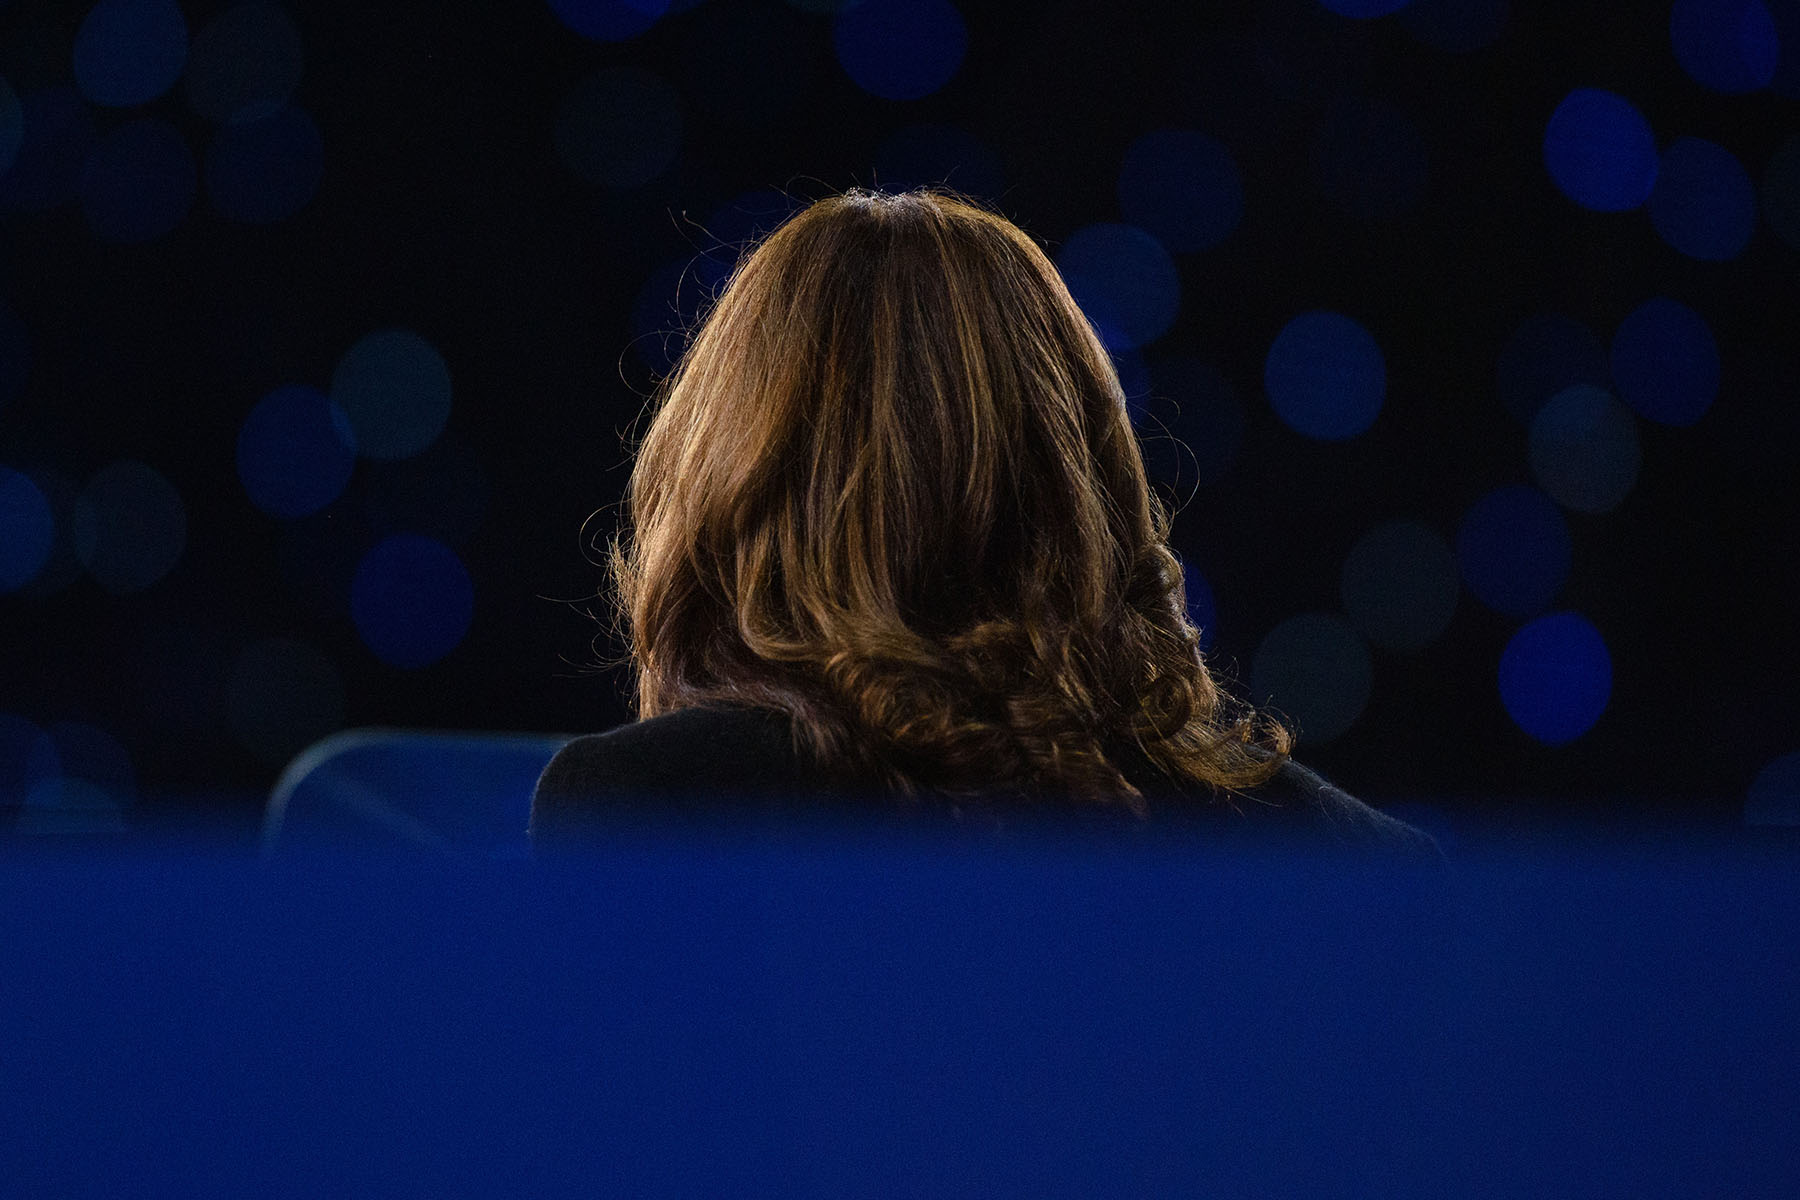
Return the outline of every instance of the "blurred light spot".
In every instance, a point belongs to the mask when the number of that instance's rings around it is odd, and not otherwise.
[[[17,591],[36,578],[50,557],[56,532],[53,512],[49,501],[27,475],[0,466],[0,594]]]
[[[1598,338],[1582,323],[1559,313],[1543,313],[1524,320],[1511,335],[1499,356],[1497,370],[1497,391],[1508,412],[1527,424],[1551,397],[1576,384],[1604,386],[1609,379],[1606,353]]]
[[[1800,133],[1790,137],[1771,157],[1764,171],[1762,190],[1763,211],[1772,230],[1792,247],[1800,251]],[[1800,58],[1800,47],[1796,47],[1796,58]]]
[[[1079,228],[1066,240],[1056,257],[1056,264],[1069,291],[1097,330],[1108,350],[1139,347],[1156,339],[1172,325],[1180,307],[1180,286],[1176,268],[1166,249],[1150,234],[1132,225],[1099,222]]]
[[[1159,129],[1137,137],[1125,154],[1117,187],[1120,210],[1126,221],[1148,231],[1170,250],[1183,253],[1204,250],[1225,240],[1238,226],[1244,216],[1245,198],[1240,171],[1228,149],[1218,140],[1190,129]]]
[[[1183,560],[1182,567],[1186,611],[1188,618],[1196,627],[1200,634],[1199,646],[1203,653],[1211,653],[1216,642],[1217,607],[1215,594],[1209,582],[1201,572],[1191,564]]]
[[[193,40],[184,79],[184,91],[189,105],[199,116],[218,124],[251,122],[272,116],[287,104],[302,78],[304,60],[301,38],[290,17],[279,4],[261,0],[250,0],[227,9],[202,28]]]
[[[17,157],[24,138],[24,114],[18,96],[4,76],[0,76],[0,175],[4,175],[11,168]]]
[[[57,775],[38,780],[26,797],[17,826],[22,833],[39,834],[116,833],[125,830],[122,810],[136,800],[135,774],[128,753],[108,732],[87,723],[69,721],[53,723],[46,731],[54,744],[60,770]]]
[[[213,206],[228,219],[249,224],[267,224],[287,219],[304,207],[317,191],[323,171],[323,141],[317,126],[303,110],[289,105],[269,117],[223,127],[214,136],[206,155],[206,187]]]
[[[1193,482],[1203,485],[1215,484],[1229,472],[1241,449],[1246,421],[1244,404],[1226,377],[1209,363],[1189,355],[1173,354],[1158,358],[1151,367],[1152,391],[1136,408],[1134,415],[1143,443],[1146,466],[1152,478],[1177,487]]]
[[[562,102],[553,130],[558,155],[569,169],[589,184],[619,190],[638,187],[660,176],[676,158],[681,144],[682,122],[679,97],[673,88],[654,73],[637,65],[604,68],[582,79]]]
[[[742,193],[719,207],[707,219],[700,235],[702,253],[693,264],[696,277],[705,287],[714,288],[725,282],[738,262],[749,249],[787,221],[800,207],[793,198],[777,189],[769,188]]]
[[[179,78],[188,52],[187,24],[176,0],[99,0],[84,18],[75,38],[73,53],[74,78],[82,93],[97,105],[127,107],[142,104],[167,92]]]
[[[1356,631],[1343,619],[1331,614],[1317,613],[1291,617],[1274,628],[1259,646],[1252,661],[1252,684],[1258,700],[1290,716],[1298,729],[1299,743],[1314,746],[1332,740],[1346,731],[1364,711],[1371,693],[1373,668],[1368,649]]]
[[[1548,123],[1543,146],[1546,165],[1557,187],[1575,203],[1595,211],[1614,212],[1636,208],[1647,200],[1655,182],[1659,158],[1649,123],[1628,99],[1603,89],[1581,88],[1570,92],[1555,110]]]
[[[20,395],[29,376],[31,355],[29,330],[21,319],[0,299],[0,410]]]
[[[891,100],[914,100],[938,91],[954,77],[963,62],[969,38],[961,12],[948,0],[865,0],[839,11],[833,20],[832,37],[837,59],[856,85],[871,94]]]
[[[1747,173],[1734,155],[1722,147],[1702,139],[1686,137],[1676,139],[1663,153],[1655,185],[1648,201],[1653,226],[1666,243],[1686,256],[1707,261],[1725,261],[1736,257],[1747,247],[1755,227],[1756,195]]]
[[[696,329],[703,310],[715,297],[714,287],[702,281],[699,271],[699,260],[683,258],[664,263],[643,284],[633,302],[630,316],[631,344],[646,364],[659,376],[667,375],[686,351],[692,330]]]
[[[97,472],[77,498],[71,517],[71,533],[77,556],[90,575],[105,589],[116,594],[129,594],[148,588],[170,572],[185,548],[187,526],[185,508],[178,492],[161,473],[142,463],[128,460],[114,463]]]
[[[976,198],[993,201],[1004,191],[1004,172],[999,156],[976,136],[963,128],[949,124],[921,123],[902,126],[881,143],[874,157],[874,180],[880,188],[892,192],[908,190],[928,184],[943,184]]]
[[[1292,318],[1275,338],[1265,360],[1264,385],[1278,417],[1293,430],[1321,440],[1342,440],[1358,435],[1373,425],[1385,399],[1386,375],[1384,356],[1372,335],[1356,321],[1335,312],[1311,311]]]
[[[237,472],[253,504],[266,513],[280,518],[296,518],[316,512],[339,497],[350,478],[357,453],[345,413],[316,388],[292,384],[269,393],[252,408],[239,430],[236,448]]]
[[[454,551],[432,538],[403,534],[385,538],[364,556],[351,583],[351,614],[362,640],[379,659],[392,666],[408,669],[424,667],[445,657],[461,642],[472,622],[474,597],[471,579]]]
[[[426,535],[453,546],[466,540],[478,527],[486,511],[488,487],[475,452],[460,443],[442,437],[421,454],[407,460],[370,464],[363,489],[370,526],[377,537],[401,532]]]
[[[575,33],[595,41],[621,41],[635,37],[651,28],[669,8],[669,0],[549,0],[549,6],[560,21]]]
[[[340,358],[333,375],[329,398],[347,418],[358,454],[375,459],[400,459],[420,453],[435,440],[446,424],[452,405],[451,377],[447,364],[432,345],[411,330],[394,329],[375,332],[359,340]]]
[[[1466,54],[1492,45],[1503,33],[1510,15],[1508,0],[1414,0],[1399,17],[1400,22],[1414,38],[1436,49],[1453,54]]]
[[[197,166],[185,141],[173,126],[157,118],[141,118],[119,126],[95,144],[86,161],[81,183],[82,208],[91,229],[102,240],[124,243],[142,243],[167,234],[180,225],[192,207],[198,190]]]
[[[0,206],[34,213],[48,210],[75,198],[88,152],[97,136],[89,107],[72,87],[55,87],[27,94],[20,100],[23,135],[11,170],[0,175]]]
[[[1515,484],[1493,490],[1474,503],[1463,517],[1454,544],[1465,584],[1482,603],[1501,614],[1529,618],[1548,607],[1566,582],[1572,559],[1571,540],[1564,517],[1554,503],[1536,488]]]
[[[1776,758],[1759,772],[1749,789],[1744,812],[1746,824],[1753,826],[1800,826],[1800,751]]]
[[[1675,0],[1670,15],[1670,34],[1675,57],[1689,76],[1706,88],[1729,94],[1745,93],[1766,87],[1775,75],[1780,48],[1774,18],[1762,0]]]
[[[1360,98],[1339,100],[1332,105],[1313,145],[1313,163],[1326,198],[1351,216],[1366,220],[1391,219],[1416,209],[1424,196],[1428,177],[1426,145],[1417,125],[1403,111],[1385,102]]]
[[[1667,297],[1654,297],[1625,317],[1614,335],[1611,350],[1611,371],[1622,399],[1642,417],[1665,425],[1689,426],[1697,422],[1711,406],[1720,386],[1721,366],[1717,343],[1705,320],[1691,308]]]
[[[71,480],[55,470],[39,467],[24,471],[48,502],[54,519],[55,537],[48,557],[39,571],[19,592],[21,596],[37,599],[48,597],[63,591],[81,577],[83,568],[75,552],[72,531],[72,517],[79,491]]]
[[[1579,385],[1558,394],[1542,408],[1532,422],[1529,437],[1529,460],[1539,487],[1565,507],[1587,513],[1604,513],[1615,509],[1637,482],[1642,456],[1635,421],[1630,412],[1605,389]]]
[[[1549,745],[1562,745],[1577,739],[1594,726],[1608,704],[1612,683],[1612,663],[1604,640],[1592,623],[1577,614],[1564,612],[1542,617],[1523,626],[1509,641],[1502,654],[1499,669],[1499,688],[1504,707],[1515,723],[1534,739]]]
[[[54,740],[35,723],[10,713],[0,712],[0,806],[16,807],[25,803],[27,798],[40,783],[58,778],[62,771]]]
[[[237,741],[263,761],[275,765],[285,763],[301,749],[343,726],[345,719],[345,690],[338,671],[329,658],[308,643],[278,636],[253,643],[236,656],[227,677],[226,702],[228,723]]]
[[[713,119],[734,126],[765,127],[795,116],[799,105],[817,83],[821,68],[817,27],[811,20],[788,9],[765,4],[760,6],[718,5],[698,15],[683,40],[676,78],[681,95]]]
[[[1372,643],[1393,650],[1412,651],[1424,648],[1444,632],[1454,615],[1460,589],[1456,558],[1443,538],[1419,521],[1401,520],[1376,526],[1363,535],[1349,551],[1341,576],[1341,597],[1350,620]]]

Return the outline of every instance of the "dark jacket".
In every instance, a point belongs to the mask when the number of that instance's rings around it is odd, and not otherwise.
[[[1351,845],[1397,851],[1407,857],[1442,861],[1441,851],[1430,836],[1367,805],[1290,759],[1269,782],[1251,791],[1221,795],[1172,780],[1133,745],[1108,745],[1108,757],[1145,796],[1150,812],[1145,821],[1120,805],[1079,804],[1020,794],[973,802],[934,793],[911,799],[823,781],[795,751],[790,718],[777,710],[698,706],[578,738],[559,751],[541,775],[532,800],[531,835],[538,846],[568,845],[614,828],[687,820],[715,821],[748,818],[837,817],[885,826],[933,826],[985,833],[1035,824],[1137,833],[1158,829],[1194,832],[1214,841],[1289,836],[1314,845]]]

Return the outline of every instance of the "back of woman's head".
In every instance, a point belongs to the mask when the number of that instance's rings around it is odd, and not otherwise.
[[[1167,546],[1168,512],[1149,488],[1116,373],[1104,348],[1043,252],[1012,223],[942,188],[891,195],[857,189],[807,206],[744,256],[674,370],[659,384],[626,497],[632,529],[609,545],[615,600],[643,718],[698,704],[760,705],[791,713],[801,749],[831,778],[961,795],[1021,790],[1142,806],[1142,796],[1109,759],[1106,746],[1133,743],[1176,779],[1235,789],[1266,780],[1290,747],[1286,730],[1230,706],[1209,675],[1186,611],[1181,567]]]

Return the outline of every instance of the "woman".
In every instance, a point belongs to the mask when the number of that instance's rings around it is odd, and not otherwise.
[[[1112,361],[1046,255],[1013,224],[958,195],[936,187],[894,195],[859,189],[812,203],[743,258],[676,369],[659,386],[625,499],[633,529],[608,547],[616,615],[638,691],[638,722],[572,742],[545,770],[533,802],[532,835],[542,844],[614,821],[648,798],[662,810],[759,811],[808,805],[995,825],[1016,813],[1062,811],[1140,827],[1193,817],[1228,827],[1313,826],[1337,838],[1385,842],[1435,854],[1431,839],[1345,795],[1290,760],[1291,733],[1223,696],[1200,655],[1178,561],[1166,544],[1170,515],[1150,490]]]

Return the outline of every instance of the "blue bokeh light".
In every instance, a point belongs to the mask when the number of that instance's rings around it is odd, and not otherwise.
[[[1134,421],[1140,432],[1147,471],[1153,478],[1177,487],[1193,481],[1201,485],[1215,484],[1228,474],[1242,447],[1246,424],[1245,405],[1230,381],[1214,365],[1188,354],[1163,355],[1150,364],[1151,392],[1134,410]]]
[[[1640,416],[1661,424],[1684,427],[1693,425],[1708,411],[1720,388],[1721,367],[1718,343],[1703,316],[1687,306],[1667,297],[1653,297],[1627,316],[1615,332],[1611,349],[1611,371],[1622,399]]]
[[[962,15],[949,0],[864,0],[837,13],[832,23],[832,40],[837,59],[856,86],[876,96],[893,100],[915,100],[938,91],[956,75],[965,57],[969,35]]]
[[[1181,302],[1179,276],[1167,250],[1150,233],[1131,225],[1116,223],[1095,223],[1078,229],[1066,240],[1056,257],[1056,264],[1071,294],[1098,331],[1108,350],[1141,347],[1165,333],[1178,315]]]
[[[1210,653],[1216,644],[1217,606],[1216,595],[1208,579],[1189,562],[1183,559],[1181,564],[1186,612],[1189,620],[1194,624],[1200,635],[1199,646],[1203,653]]]
[[[1586,513],[1606,513],[1616,508],[1636,483],[1643,458],[1634,417],[1608,390],[1579,384],[1553,397],[1539,412],[1530,426],[1528,455],[1533,474],[1542,489],[1566,508]]]
[[[1556,504],[1533,486],[1511,485],[1493,490],[1476,501],[1464,515],[1455,538],[1455,551],[1464,582],[1479,601],[1494,611],[1514,617],[1531,617],[1549,607],[1567,580],[1572,562],[1572,543],[1566,521]]]
[[[1312,613],[1291,617],[1275,627],[1260,644],[1252,660],[1252,686],[1258,701],[1290,716],[1298,728],[1298,742],[1314,746],[1335,739],[1349,729],[1365,710],[1372,690],[1373,663],[1363,638],[1342,618],[1332,614]]]
[[[681,147],[683,128],[679,96],[669,84],[647,68],[630,65],[600,69],[581,80],[561,103],[553,133],[558,156],[570,170],[589,184],[619,190],[641,186],[660,176],[675,160]]]
[[[1800,133],[1787,139],[1770,158],[1765,167],[1761,191],[1762,209],[1771,229],[1791,247],[1800,251]],[[1796,45],[1795,57],[1800,59],[1800,45]]]
[[[0,806],[20,807],[40,784],[61,776],[61,766],[54,739],[34,722],[11,713],[0,712]]]
[[[1675,57],[1687,74],[1702,86],[1721,93],[1736,94],[1754,91],[1769,85],[1775,75],[1781,48],[1774,18],[1762,0],[1675,0],[1670,12],[1669,31]]]
[[[71,534],[76,553],[85,569],[105,590],[121,595],[141,591],[163,578],[176,564],[186,546],[187,513],[178,491],[163,475],[144,463],[124,459],[100,470],[89,481],[76,500],[71,517]]]
[[[344,726],[346,706],[344,684],[334,662],[317,648],[299,639],[275,636],[252,643],[237,654],[227,673],[225,696],[227,722],[236,740],[258,758],[272,765],[284,764],[303,748]]]
[[[68,202],[76,196],[87,155],[98,136],[90,107],[72,87],[58,86],[28,93],[20,98],[22,135],[12,168],[0,176],[0,206],[27,212],[42,212]]]
[[[403,669],[418,669],[439,661],[459,645],[472,625],[474,594],[469,574],[453,550],[433,538],[401,533],[382,540],[361,559],[351,585],[351,615],[362,640],[381,662]]]
[[[1584,324],[1560,313],[1547,312],[1526,319],[1515,329],[1502,349],[1497,362],[1497,392],[1510,414],[1528,424],[1551,397],[1574,385],[1604,386],[1610,378],[1606,352],[1597,336]]]
[[[1800,752],[1793,752],[1777,758],[1766,765],[1758,774],[1749,788],[1744,811],[1745,823],[1752,826],[1800,827]]]
[[[1646,119],[1630,101],[1612,92],[1594,88],[1581,88],[1571,91],[1556,108],[1547,125],[1543,146],[1545,163],[1557,187],[1575,203],[1594,211],[1617,212],[1635,208],[1647,201],[1655,182],[1659,162],[1654,136]]]
[[[129,107],[145,103],[167,92],[181,75],[188,51],[188,28],[176,0],[100,0],[90,10],[77,31],[73,49],[74,78],[82,93],[95,104],[112,107]]]
[[[945,185],[973,197],[993,201],[1005,189],[1004,172],[1000,157],[976,135],[956,125],[932,123],[916,123],[903,126],[890,135],[876,151],[873,164],[875,182],[886,191],[902,191],[929,184]]]
[[[1244,218],[1245,198],[1242,175],[1229,150],[1219,140],[1194,130],[1159,128],[1136,138],[1125,154],[1117,186],[1119,208],[1126,221],[1148,231],[1172,252],[1195,252],[1215,246],[1230,236]]]
[[[25,135],[23,108],[16,93],[4,76],[0,76],[0,175],[4,175],[12,166],[17,157]]]
[[[1371,19],[1390,15],[1406,7],[1412,0],[1318,0],[1324,8],[1340,15],[1356,19]]]
[[[670,9],[669,0],[549,0],[549,6],[558,19],[573,32],[591,40],[611,42],[627,40],[646,32]]]
[[[1754,232],[1757,206],[1754,188],[1744,168],[1728,149],[1700,138],[1682,137],[1671,143],[1662,156],[1657,179],[1649,199],[1649,211],[1655,230],[1672,248],[1695,259],[1718,262],[1735,258],[1747,247]]]
[[[452,408],[452,384],[448,366],[435,348],[419,334],[401,328],[367,334],[344,353],[334,370],[329,397],[347,418],[358,454],[374,459],[399,459],[418,454],[431,444],[444,428]]]
[[[1370,642],[1391,650],[1416,651],[1430,644],[1447,629],[1453,617],[1461,589],[1457,561],[1446,541],[1429,527],[1415,520],[1399,520],[1378,525],[1366,532],[1351,548],[1341,573],[1340,590],[1346,614]]]
[[[301,210],[317,191],[324,169],[323,138],[311,117],[298,107],[288,106],[265,118],[222,127],[213,138],[206,155],[206,189],[213,206],[228,219],[249,224],[266,224],[285,220]]]
[[[1332,105],[1314,142],[1313,165],[1326,199],[1348,214],[1362,220],[1392,219],[1417,209],[1424,196],[1429,174],[1425,141],[1417,125],[1407,113],[1386,102],[1368,99],[1342,99]]]
[[[191,45],[183,83],[187,103],[198,115],[217,124],[246,123],[272,116],[286,105],[299,84],[305,67],[301,36],[286,11],[272,0],[250,0],[225,9],[198,32]]]
[[[322,391],[303,385],[288,385],[268,393],[252,409],[240,427],[236,448],[237,472],[253,504],[270,515],[289,519],[308,515],[325,507],[342,493],[351,476],[356,456],[354,437],[345,414]]]
[[[55,542],[56,524],[49,500],[29,477],[10,468],[0,467],[0,595],[17,591],[36,578],[49,558]]]
[[[1490,46],[1500,38],[1510,18],[1509,0],[1414,0],[1400,15],[1400,23],[1414,37],[1426,45],[1448,53],[1467,54]]]
[[[156,118],[140,118],[121,125],[99,141],[88,155],[81,182],[82,209],[92,231],[102,240],[130,244],[143,243],[165,235],[181,224],[192,207],[198,191],[198,173],[194,158],[184,139],[171,124]]]
[[[1522,627],[1509,641],[1502,654],[1499,667],[1499,690],[1505,709],[1516,725],[1539,742],[1554,746],[1570,743],[1590,730],[1604,712],[1612,691],[1612,661],[1601,633],[1585,618],[1570,611],[1544,616]]]
[[[48,558],[30,582],[20,589],[20,595],[39,599],[56,595],[82,578],[83,568],[75,551],[71,527],[72,515],[80,491],[71,479],[55,469],[39,466],[24,472],[49,503],[54,522],[55,536]]]
[[[1282,421],[1297,432],[1320,440],[1342,440],[1361,434],[1372,426],[1383,405],[1386,388],[1386,363],[1377,341],[1361,324],[1340,313],[1318,310],[1300,314],[1289,321],[1272,342],[1265,361],[1264,384],[1272,405]]]

